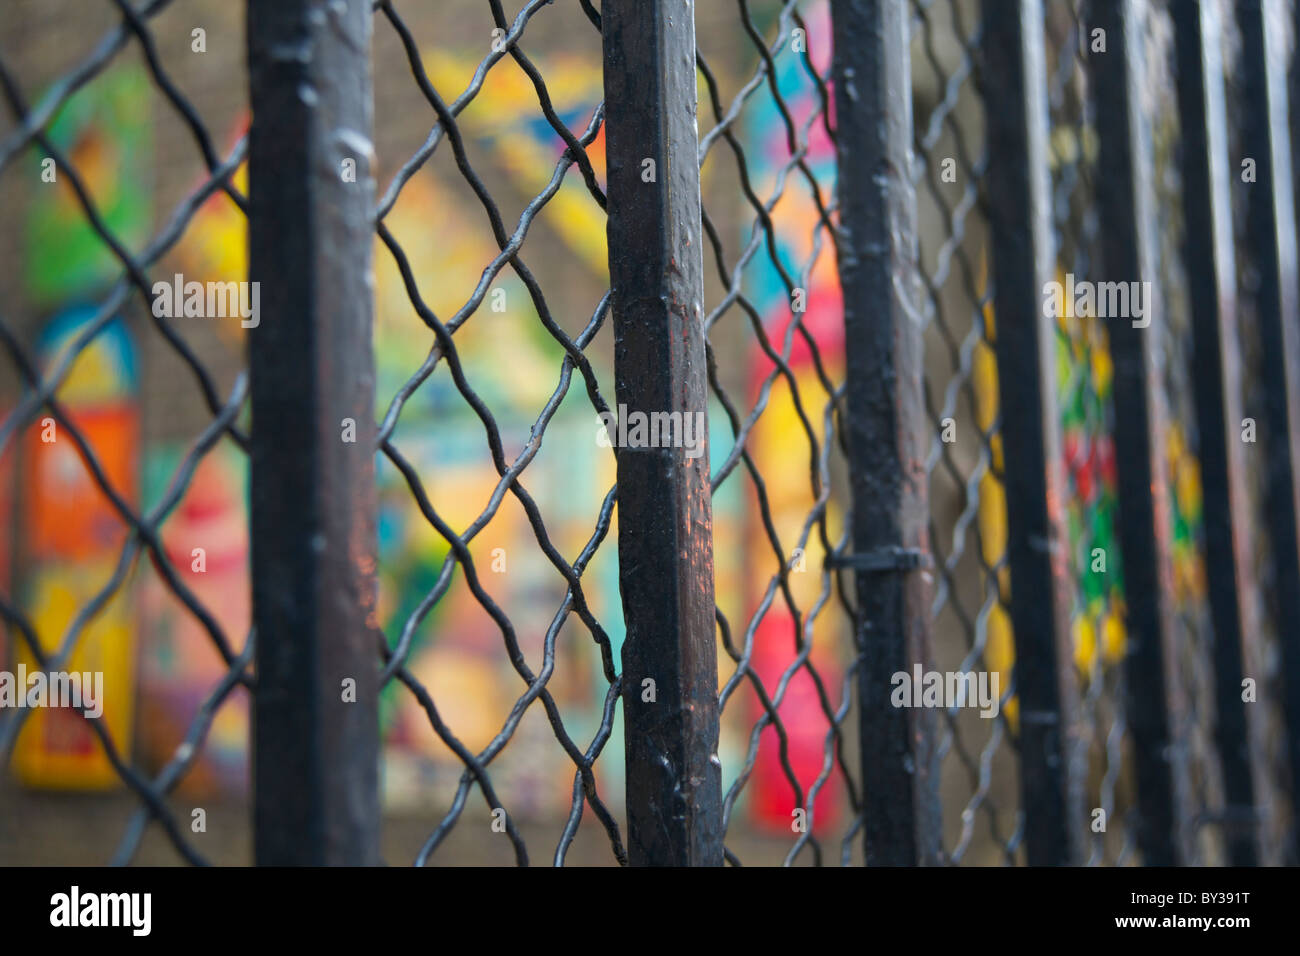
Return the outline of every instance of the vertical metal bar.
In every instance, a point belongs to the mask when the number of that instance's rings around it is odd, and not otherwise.
[[[1123,558],[1126,615],[1126,708],[1132,733],[1138,792],[1137,844],[1147,865],[1171,865],[1186,859],[1187,805],[1186,749],[1175,735],[1182,729],[1182,699],[1176,673],[1168,471],[1164,448],[1167,414],[1156,357],[1156,329],[1163,320],[1154,265],[1155,222],[1150,130],[1141,99],[1145,84],[1140,0],[1117,0],[1093,5],[1091,28],[1105,30],[1107,51],[1089,54],[1090,80],[1094,87],[1099,151],[1095,181],[1100,220],[1102,271],[1094,281],[1122,283],[1125,290],[1140,289],[1145,305],[1141,318],[1124,315],[1106,317],[1114,369],[1115,446],[1118,469],[1119,540]]]
[[[1283,43],[1286,30],[1280,3],[1240,0],[1236,11],[1242,36],[1244,155],[1256,161],[1256,182],[1247,186],[1247,242],[1258,262],[1258,315],[1263,361],[1267,461],[1266,507],[1274,568],[1274,584],[1285,697],[1284,708],[1288,754],[1292,777],[1292,844],[1288,850],[1292,862],[1300,858],[1296,834],[1300,813],[1300,794],[1293,782],[1300,778],[1300,480],[1300,293],[1297,289],[1296,222]],[[1244,662],[1245,670],[1263,689],[1263,658],[1255,635],[1249,635]],[[1260,841],[1266,852],[1274,843],[1267,818],[1260,827]],[[1263,741],[1252,741],[1252,754],[1264,756]],[[1259,703],[1247,707],[1248,716],[1258,717]],[[1257,801],[1270,792],[1257,786]]]
[[[1068,623],[1069,587],[1063,508],[1064,481],[1054,364],[1055,326],[1043,310],[1043,290],[1054,278],[1055,251],[1050,229],[1047,139],[1048,121],[1041,0],[985,0],[982,65],[990,160],[987,177],[996,327],[996,350],[1008,520],[1008,562],[1011,578],[1011,614],[1016,654],[1015,685],[1020,703],[1020,767],[1026,850],[1030,865],[1056,865],[1080,862],[1086,823],[1083,812],[1083,771],[1078,736],[1078,692],[1073,673]]]
[[[864,796],[864,840],[867,865],[904,865],[940,862],[940,829],[933,711],[891,706],[891,675],[929,664],[929,579],[919,561],[928,554],[926,453],[929,435],[922,395],[922,330],[918,306],[916,198],[911,176],[913,138],[908,4],[903,0],[832,0],[840,226],[836,245],[844,300],[847,418],[856,589],[860,740]]]
[[[371,251],[373,247],[370,49],[370,0],[249,0],[247,21],[252,121],[250,133],[250,279],[260,285],[261,321],[248,331],[252,414],[251,455],[252,595],[257,654],[253,760],[255,853],[258,864],[377,864],[379,857],[377,639],[373,620],[375,541]],[[344,182],[340,171],[348,158],[356,162],[356,182]],[[344,419],[354,422],[355,440],[344,429]],[[344,693],[350,679],[356,695]]]
[[[717,755],[719,725],[709,455],[688,456],[681,447],[622,447],[617,458],[620,581],[626,625],[622,672],[625,727],[629,860],[634,865],[722,865],[721,767]],[[608,197],[608,240],[615,342],[615,386],[621,414],[680,413],[684,421],[707,422],[707,383],[702,319],[703,275],[696,99],[694,8],[690,0],[605,0],[602,9]]]
[[[1243,641],[1258,630],[1250,528],[1251,518],[1240,426],[1242,419],[1241,366],[1224,81],[1218,1],[1185,0],[1173,5],[1182,147],[1183,209],[1185,220],[1185,262],[1192,313],[1193,356],[1199,455],[1203,488],[1206,576],[1213,622],[1217,694],[1215,737],[1225,775],[1226,821],[1232,821],[1251,808],[1245,708],[1241,699]],[[1225,833],[1231,860],[1245,864],[1253,860],[1252,834],[1229,827]]]

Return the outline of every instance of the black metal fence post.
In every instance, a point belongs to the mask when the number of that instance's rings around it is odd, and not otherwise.
[[[863,775],[863,824],[867,864],[903,865],[941,861],[935,717],[930,709],[891,707],[892,675],[929,663],[929,589],[923,565],[928,556],[928,502],[925,460],[929,435],[922,394],[922,328],[918,305],[916,199],[912,178],[912,122],[908,3],[903,0],[835,0],[832,4],[840,224],[837,247],[846,333],[846,428],[849,452],[855,578],[856,584],[860,745]]]
[[[251,453],[252,588],[258,682],[254,702],[253,766],[255,849],[258,864],[373,864],[378,862],[378,647],[374,622],[374,457],[371,252],[374,240],[371,156],[370,0],[341,0],[328,4],[299,0],[248,0],[248,47],[252,120],[250,135],[250,280],[260,284],[261,321],[248,331],[252,414]],[[343,176],[347,160],[354,165],[356,177]]]
[[[721,769],[717,752],[719,728],[709,455],[662,447],[622,447],[618,454],[618,517],[620,581],[626,625],[622,672],[625,730],[629,861],[635,865],[722,865]],[[707,425],[707,384],[702,316],[703,268],[696,101],[694,10],[692,0],[606,0],[602,7],[608,195],[608,239],[614,327],[616,394],[621,414],[674,414]]]
[[[1140,101],[1144,85],[1141,10],[1136,0],[1094,4],[1090,29],[1104,30],[1107,51],[1089,53],[1089,79],[1094,88],[1099,145],[1096,190],[1100,222],[1101,282],[1120,283],[1125,290],[1146,290],[1144,315],[1138,319],[1131,294],[1128,309],[1105,317],[1114,365],[1115,446],[1118,469],[1118,536],[1123,558],[1126,613],[1126,705],[1133,738],[1138,794],[1137,844],[1148,865],[1172,865],[1185,859],[1188,818],[1186,747],[1176,736],[1183,726],[1174,631],[1168,467],[1164,447],[1167,415],[1156,362],[1155,323],[1162,322],[1154,258],[1155,224],[1150,129]]]
[[[1181,125],[1186,267],[1192,315],[1197,426],[1203,489],[1206,573],[1215,637],[1216,675],[1219,685],[1216,731],[1219,751],[1231,751],[1225,758],[1228,821],[1250,804],[1249,778],[1247,772],[1245,714],[1240,698],[1242,635],[1253,635],[1258,629],[1250,529],[1251,521],[1241,430],[1243,412],[1235,257],[1233,241],[1224,71],[1220,49],[1221,29],[1216,1],[1187,0],[1173,5]],[[1231,859],[1246,862],[1253,853],[1249,831],[1239,832],[1230,827],[1226,835]]]
[[[1287,850],[1293,863],[1299,860],[1300,798],[1293,783],[1300,778],[1300,482],[1300,294],[1297,288],[1297,242],[1285,64],[1281,47],[1285,29],[1281,5],[1260,0],[1239,0],[1236,11],[1242,38],[1243,97],[1240,106],[1244,113],[1243,153],[1256,162],[1256,180],[1248,187],[1247,242],[1257,257],[1259,285],[1257,296],[1265,397],[1265,447],[1268,451],[1265,505],[1274,565],[1274,586],[1283,678],[1286,735],[1291,777],[1292,844]],[[1260,648],[1248,643],[1244,666],[1260,688],[1264,689]],[[1266,863],[1272,842],[1266,820],[1259,833]],[[1263,756],[1263,742],[1250,747],[1255,756]],[[1259,704],[1248,705],[1248,715],[1255,716]]]
[[[1030,865],[1066,864],[1081,861],[1085,823],[1078,733],[1078,691],[1073,672],[1068,620],[1069,586],[1063,509],[1064,478],[1056,390],[1053,320],[1044,315],[1043,290],[1054,277],[1054,244],[1051,236],[1048,177],[1046,84],[1041,0],[985,0],[982,72],[989,142],[988,209],[992,242],[996,350],[1008,520],[1007,558],[1011,576],[1011,615],[1015,644],[1015,688],[1020,700],[1020,764],[1026,850]]]

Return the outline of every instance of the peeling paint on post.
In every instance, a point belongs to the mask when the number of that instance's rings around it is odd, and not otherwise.
[[[628,448],[618,451],[618,514],[620,581],[627,633],[622,653],[629,860],[634,865],[722,865],[721,770],[717,755],[719,727],[709,455],[688,458],[682,448]],[[617,401],[631,412],[708,413],[703,327],[703,240],[697,152],[694,10],[692,0],[607,0],[602,6],[609,223],[608,229]],[[655,680],[655,700],[643,700],[642,681]],[[654,160],[654,177],[643,176],[646,159]]]

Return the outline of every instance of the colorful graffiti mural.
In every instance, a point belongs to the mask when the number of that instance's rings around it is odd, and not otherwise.
[[[134,249],[147,238],[152,213],[151,178],[152,122],[149,110],[149,79],[141,66],[123,65],[110,69],[69,98],[52,121],[46,134],[75,168],[107,231],[129,249]],[[48,166],[33,173],[33,179],[44,184],[30,193],[26,229],[26,294],[33,304],[56,308],[98,291],[121,274],[121,263],[90,223],[66,173]],[[42,179],[42,173],[56,177],[51,184]]]
[[[96,596],[112,580],[126,537],[126,526],[84,462],[67,428],[46,415],[25,432],[23,447],[23,498],[24,588],[42,653],[55,654],[73,637],[73,650],[60,670],[103,674],[103,723],[117,745],[129,753],[134,709],[136,640],[131,589],[122,587],[97,612],[84,620],[78,617],[83,608],[94,608]],[[140,424],[135,350],[121,321],[113,320],[78,354],[57,394],[71,425],[79,432],[98,461],[105,480],[131,508],[137,505]],[[67,707],[31,710],[16,742],[12,763],[17,776],[28,785],[94,789],[118,784],[118,776],[81,714]],[[57,367],[98,310],[92,305],[69,308],[49,324],[37,347],[45,374]],[[25,643],[18,643],[17,664],[32,672],[41,668]]]
[[[806,414],[819,447],[824,440],[822,412],[830,398],[820,374],[838,382],[842,375],[844,347],[842,305],[833,247],[821,224],[821,214],[811,185],[794,165],[794,143],[807,143],[804,159],[824,205],[835,190],[834,148],[821,117],[821,94],[801,53],[790,44],[776,55],[776,85],[786,105],[793,131],[770,94],[753,97],[746,112],[745,142],[751,180],[761,201],[782,191],[771,213],[778,265],[762,250],[745,271],[745,290],[763,319],[765,335],[792,371],[794,388],[756,341],[748,347],[749,404],[768,402],[747,443],[765,484],[772,521],[792,570],[789,586],[804,621],[797,622],[779,593],[760,621],[754,636],[753,667],[772,696],[808,642],[811,664],[836,696],[851,639],[842,617],[825,611],[808,627],[807,616],[818,603],[826,552],[815,526],[807,536],[800,556],[794,553],[817,498],[809,475],[815,468],[811,442],[800,413]],[[807,667],[791,673],[778,712],[786,737],[785,754],[774,726],[762,731],[752,784],[747,788],[752,817],[759,825],[788,833],[797,802],[786,768],[787,761],[805,798],[822,772],[830,724],[816,684]],[[748,618],[756,612],[777,569],[755,496],[751,493],[746,519],[749,558],[745,571]],[[809,60],[820,74],[828,69],[831,50],[829,3],[815,3],[804,12]],[[811,809],[820,825],[832,824],[841,807],[843,787],[823,785]],[[749,727],[765,714],[757,695],[747,697]],[[830,528],[839,525],[841,505],[832,499],[826,506]],[[747,227],[741,241],[748,244],[753,234]]]

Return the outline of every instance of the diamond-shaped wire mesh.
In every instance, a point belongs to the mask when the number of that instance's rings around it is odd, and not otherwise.
[[[624,630],[618,584],[613,388],[600,12],[591,1],[433,5],[376,0],[374,54],[378,181],[375,273],[381,708],[386,812],[415,820],[421,841],[396,851],[419,864],[474,860],[626,863],[620,659]],[[695,9],[715,559],[725,858],[731,865],[861,863],[863,769],[859,765],[853,573],[837,566],[848,553],[843,312],[835,255],[837,177],[827,0],[739,0]],[[11,46],[0,46],[0,191],[24,192],[52,158],[63,201],[112,262],[69,342],[53,352],[36,343],[42,310],[15,295],[0,310],[0,343],[18,388],[0,383],[0,452],[43,474],[71,468],[115,526],[84,590],[62,618],[47,613],[48,594],[0,582],[0,614],[21,656],[50,671],[112,644],[102,624],[138,591],[188,624],[211,659],[185,724],[140,759],[110,721],[85,720],[106,767],[137,799],[112,860],[132,861],[155,821],[183,860],[204,863],[176,795],[204,759],[214,728],[254,687],[245,580],[231,608],[184,570],[193,544],[175,531],[215,449],[247,450],[243,359],[232,360],[182,318],[157,315],[153,281],[171,278],[193,233],[245,229],[243,101],[228,148],[215,145],[232,115],[183,92],[194,65],[175,66],[192,26],[182,3],[103,0],[114,21],[84,56],[28,81]],[[986,106],[980,85],[981,5],[977,0],[909,0],[925,398],[934,667],[997,674],[1002,698],[994,720],[962,705],[944,709],[937,736],[943,858],[953,864],[1023,864],[1014,647],[986,189]],[[1110,354],[1105,320],[1068,309],[1055,328],[1056,407],[1064,439],[1073,669],[1080,691],[1087,810],[1107,820],[1084,844],[1088,864],[1135,864],[1135,785],[1124,704],[1125,608],[1117,513]],[[1214,699],[1184,268],[1177,118],[1168,8],[1157,2],[1146,26],[1159,232],[1161,386],[1168,397],[1175,597],[1201,862],[1220,863],[1223,798],[1213,736]],[[1098,279],[1097,132],[1089,76],[1088,0],[1043,0],[1052,220],[1060,281]],[[144,91],[199,174],[175,198],[160,228],[125,236],[92,147],[60,139],[61,117],[128,59],[139,69]],[[124,327],[184,373],[199,410],[186,419],[188,443],[142,497],[80,412],[74,382]],[[1282,767],[1277,619],[1265,600],[1263,699],[1270,716],[1268,767]],[[1257,266],[1238,243],[1247,368],[1259,368],[1259,345],[1249,337]],[[1253,489],[1260,592],[1269,593],[1271,568],[1261,485]],[[20,735],[29,713],[0,712],[0,752],[21,771]],[[1280,815],[1288,783],[1280,773],[1260,802]],[[1234,185],[1235,234],[1245,235],[1245,190]],[[236,23],[206,42],[244,45]],[[1262,398],[1248,391],[1245,413],[1259,419]],[[49,26],[29,3],[32,35]]]
[[[743,526],[714,523],[720,578],[725,560],[744,582],[739,589],[718,589],[724,802],[728,863],[845,863],[853,856],[859,801],[849,727],[854,669],[848,576],[831,570],[828,560],[845,549],[843,463],[838,427],[843,339],[834,252],[834,134],[829,110],[830,23],[826,4],[751,4],[742,1],[729,29],[741,32],[744,81],[730,98],[708,60],[720,60],[702,33],[697,61],[701,78],[700,139],[706,250],[706,329],[710,388],[721,414],[712,429],[714,510],[726,514],[741,495],[747,507]],[[738,851],[735,834],[750,829],[772,833],[772,850]],[[738,209],[716,199],[740,194]]]
[[[571,215],[584,189],[588,227],[603,229],[604,194],[588,150],[601,134],[602,106],[566,95],[562,120],[542,73],[525,52],[545,2],[530,2],[510,21],[497,2],[482,5],[474,28],[488,53],[460,64],[441,47],[425,57],[419,39],[391,2],[379,2],[376,15],[394,32],[430,119],[426,140],[395,174],[379,202],[379,235],[409,301],[403,311],[387,292],[393,280],[380,265],[378,341],[427,342],[424,358],[399,353],[393,368],[380,367],[380,390],[393,394],[379,426],[379,449],[401,478],[380,470],[381,522],[400,536],[425,535],[418,548],[428,581],[385,569],[401,552],[381,538],[381,603],[404,602],[390,620],[383,680],[404,684],[458,768],[434,798],[451,797],[415,859],[427,863],[461,820],[475,786],[487,806],[482,833],[504,830],[520,863],[527,861],[527,841],[515,822],[535,815],[497,792],[524,793],[517,781],[532,773],[550,785],[558,768],[543,747],[566,763],[572,781],[553,861],[563,863],[588,808],[616,860],[627,862],[619,824],[592,766],[614,734],[619,689],[616,640],[598,618],[619,612],[604,578],[587,573],[613,523],[612,451],[598,447],[594,415],[611,412],[587,350],[607,321],[608,290],[582,303],[552,279],[548,293],[526,263],[527,239],[543,228],[553,237],[557,215]],[[499,713],[485,712],[469,732],[439,712],[457,689],[440,671],[439,650],[455,653],[457,636],[446,632],[450,614],[464,651],[504,655],[513,673],[485,668],[492,701],[507,704]],[[549,365],[553,382],[544,395],[509,389],[512,376],[538,378],[530,363]],[[549,158],[529,125],[540,119],[561,147]],[[510,227],[501,195],[529,197]],[[527,175],[501,166],[534,158],[545,164]],[[538,506],[538,498],[561,506],[561,529]],[[459,278],[436,260],[449,254],[466,267]],[[536,577],[508,587],[510,565]],[[485,350],[483,336],[499,339],[512,353]],[[511,140],[502,122],[523,126],[527,138]],[[442,159],[445,174],[436,179],[424,168]],[[498,633],[499,649],[492,650],[480,630]],[[413,653],[427,647],[422,671],[413,666]],[[442,234],[430,237],[428,215],[438,218]],[[520,157],[488,152],[503,143]],[[397,722],[411,703],[392,703]],[[427,327],[422,336],[409,333],[415,321]],[[381,100],[379,123],[392,122]],[[559,450],[546,455],[544,439]]]
[[[0,609],[20,663],[43,672],[102,669],[115,696],[99,700],[105,716],[97,720],[89,703],[67,711],[7,709],[0,717],[0,752],[24,781],[44,786],[119,778],[139,800],[112,855],[115,863],[134,858],[151,823],[158,823],[175,851],[188,863],[206,862],[170,794],[190,775],[220,714],[231,712],[235,690],[253,686],[249,670],[253,643],[244,623],[238,633],[199,580],[185,570],[191,550],[178,534],[178,506],[193,500],[196,473],[208,475],[211,451],[224,444],[246,450],[245,428],[238,422],[247,391],[242,372],[227,387],[206,367],[183,322],[158,314],[152,277],[167,275],[195,220],[213,211],[241,218],[247,202],[235,181],[247,148],[242,137],[223,156],[196,108],[173,80],[158,41],[160,31],[173,43],[183,25],[174,17],[155,22],[169,5],[163,0],[142,4],[117,0],[90,19],[117,21],[89,50],[33,98],[17,67],[19,52],[6,48],[0,62],[7,121],[0,133],[0,187],[15,192],[57,191],[63,207],[64,267],[74,258],[73,241],[100,245],[99,279],[78,290],[74,275],[62,275],[68,293],[79,293],[84,304],[56,337],[35,343],[40,307],[13,291],[0,318],[5,363],[21,386],[0,425],[0,452],[14,455],[54,500],[26,502],[28,565],[22,593],[0,592]],[[133,336],[154,336],[191,377],[204,409],[193,417],[205,422],[148,501],[141,501],[135,467],[122,463],[121,432],[106,428],[86,389],[113,377],[100,366],[131,362],[124,328]],[[114,680],[131,667],[128,607],[149,588],[168,608],[193,622],[190,629],[219,658],[222,675],[209,681],[184,721],[145,761],[131,758],[130,686]],[[131,159],[89,135],[72,138],[77,110],[98,91],[128,89],[115,103],[133,112],[146,107],[137,97],[150,80],[157,91],[149,96],[180,120],[173,131],[190,149],[189,163],[202,170],[198,184],[176,190],[181,197],[155,232],[147,222],[122,225],[121,192]],[[59,534],[85,536],[73,543],[75,576],[61,579],[57,557],[69,551]],[[139,427],[128,405],[126,434]]]
[[[1016,863],[1020,852],[1019,796],[1014,753],[1015,721],[1005,517],[995,355],[995,320],[988,277],[987,224],[981,204],[987,166],[984,105],[976,71],[982,37],[979,6],[955,0],[913,3],[912,57],[922,309],[926,321],[924,390],[933,429],[928,459],[931,545],[934,552],[933,646],[938,670],[996,672],[1002,704],[993,720],[983,719],[966,707],[946,711],[940,741],[944,849],[952,863]]]

